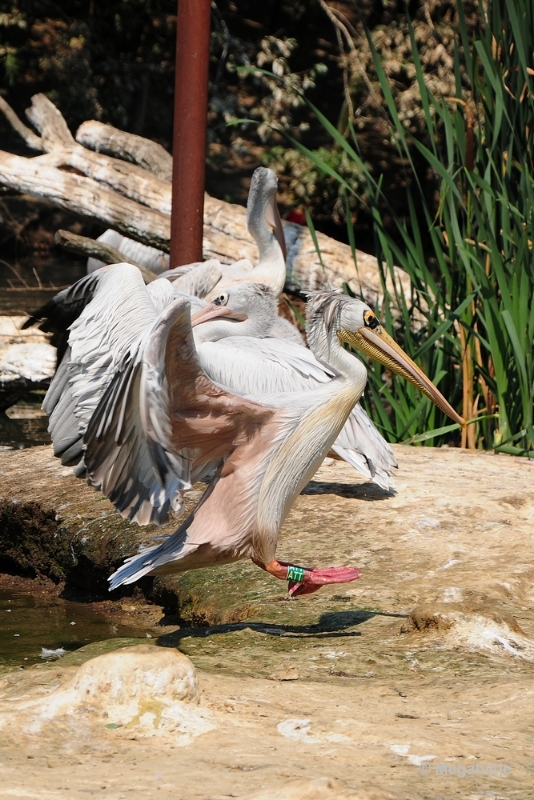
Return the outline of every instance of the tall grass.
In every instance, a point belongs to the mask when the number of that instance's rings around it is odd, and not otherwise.
[[[411,173],[404,217],[398,216],[389,205],[380,185],[361,159],[353,127],[346,138],[314,107],[316,115],[332,136],[336,147],[343,148],[366,175],[365,193],[370,199],[385,302],[381,311],[385,323],[466,419],[475,421],[461,433],[447,423],[447,418],[414,388],[395,376],[385,375],[379,364],[371,366],[370,410],[376,423],[395,441],[433,439],[433,443],[456,441],[463,446],[493,448],[512,453],[534,456],[534,92],[534,4],[529,0],[497,0],[479,6],[483,23],[476,39],[469,39],[461,3],[457,4],[459,19],[459,39],[455,54],[456,98],[435,97],[426,85],[412,29],[413,55],[428,133],[425,143],[409,137],[398,115],[381,61],[369,36],[376,72],[388,109],[392,135]],[[438,180],[440,191],[438,212],[431,206],[413,168],[413,149],[417,149]],[[408,272],[414,289],[409,297],[395,281],[394,264]],[[332,175],[332,169],[296,141],[292,142],[318,166]],[[468,100],[463,95],[461,65],[471,84]],[[336,177],[347,194],[355,190],[337,173]],[[392,290],[385,285],[388,274],[394,285]],[[384,208],[394,227],[386,226]],[[349,242],[355,240],[349,219]]]

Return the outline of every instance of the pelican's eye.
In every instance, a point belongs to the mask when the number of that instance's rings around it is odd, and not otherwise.
[[[372,329],[377,329],[380,325],[380,321],[372,311],[366,311],[364,314],[364,322],[366,327],[370,327]]]
[[[214,305],[219,306],[226,306],[228,302],[229,297],[228,293],[222,293],[212,301]]]

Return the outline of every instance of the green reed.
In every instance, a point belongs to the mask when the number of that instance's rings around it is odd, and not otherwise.
[[[414,60],[428,134],[424,143],[410,136],[400,120],[386,76],[370,37],[375,69],[388,108],[391,133],[410,173],[403,218],[389,206],[380,185],[361,158],[354,128],[345,138],[315,106],[311,106],[338,148],[342,148],[363,172],[374,222],[376,250],[380,265],[384,302],[380,312],[387,328],[394,331],[407,353],[419,363],[453,405],[471,424],[462,432],[411,385],[371,363],[367,405],[374,420],[392,441],[451,443],[534,456],[533,398],[534,394],[534,6],[530,0],[503,0],[479,6],[483,24],[475,37],[470,39],[459,2],[459,39],[455,54],[456,98],[435,97],[427,87],[411,29]],[[431,207],[413,169],[412,154],[416,148],[440,183],[439,211]],[[347,181],[294,139],[293,144],[321,169],[336,177],[346,195],[356,193]],[[407,272],[413,285],[408,297],[395,277],[395,264]],[[464,98],[460,64],[471,82],[470,98]],[[354,231],[347,213],[348,236],[354,251]],[[386,227],[384,209],[391,223]]]

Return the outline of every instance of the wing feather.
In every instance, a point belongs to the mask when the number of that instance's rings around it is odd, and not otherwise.
[[[137,268],[128,264],[118,264],[102,268],[85,277],[57,295],[33,316],[43,320],[42,327],[48,330],[70,329],[67,347],[42,405],[49,416],[49,429],[54,446],[54,452],[66,464],[77,463],[76,474],[83,474],[83,436],[90,418],[121,360],[135,341],[155,318],[156,312],[145,287],[141,274]]]
[[[119,264],[96,271],[93,275],[99,275],[99,284],[92,301],[72,325],[69,340],[71,355],[69,367],[71,389],[77,404],[76,414],[82,429],[86,427],[104,391],[123,358],[156,317],[156,311],[147,291],[140,272],[136,267],[128,264]]]
[[[210,291],[212,291],[221,278],[222,274],[222,265],[218,259],[210,259],[207,261],[193,264],[186,268],[182,267],[164,274],[164,277],[172,281],[173,288],[182,294],[194,295],[200,298],[206,297]]]
[[[116,373],[91,418],[84,437],[85,445],[85,461],[90,482],[107,496],[123,516],[140,524],[158,523],[162,524],[168,521],[170,512],[179,513],[182,509],[182,491],[192,487],[187,478],[187,469],[177,466],[179,458],[165,464],[160,451],[155,455],[146,436],[140,411],[140,391],[142,383],[143,364],[140,352],[136,357],[129,359],[121,370]]]
[[[191,330],[189,301],[181,297],[168,307],[139,341],[135,355],[129,354],[123,366],[115,375],[90,420],[85,435],[85,459],[91,483],[105,493],[123,515],[142,524],[167,522],[170,509],[177,511],[181,508],[181,493],[220,462],[236,445],[242,436],[250,435],[255,426],[274,412],[242,398],[237,398],[211,382],[203,372],[198,361]]]

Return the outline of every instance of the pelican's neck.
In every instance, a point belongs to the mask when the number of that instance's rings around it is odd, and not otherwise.
[[[307,325],[307,339],[310,349],[319,362],[330,370],[335,372],[341,382],[354,387],[356,393],[362,394],[367,381],[367,370],[361,361],[342,347],[336,332],[334,328],[329,329],[322,317],[312,325]]]
[[[257,283],[261,281],[272,287],[277,294],[281,293],[285,282],[286,270],[284,255],[278,240],[266,219],[267,208],[272,199],[267,195],[258,194],[247,210],[247,226],[258,247],[259,255],[259,262],[254,271],[254,279]]]

